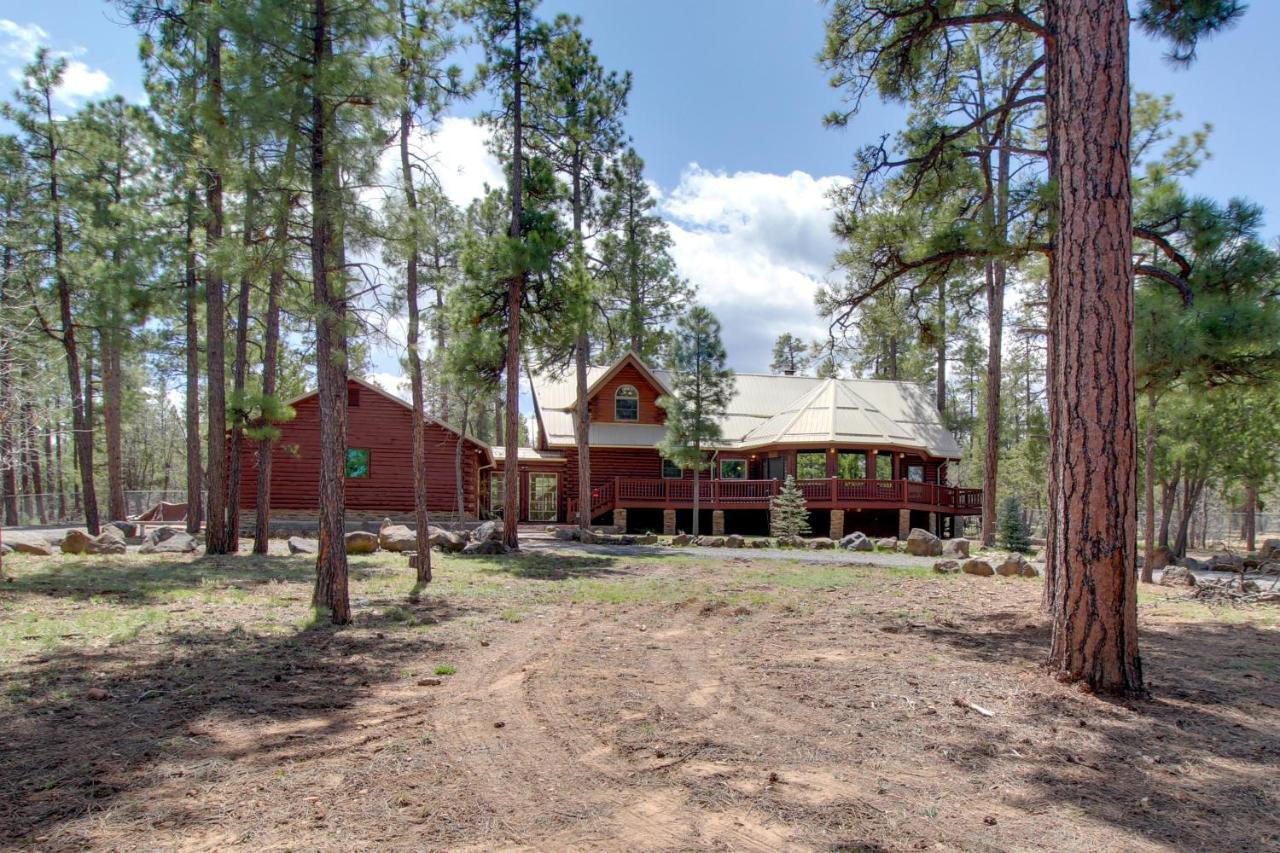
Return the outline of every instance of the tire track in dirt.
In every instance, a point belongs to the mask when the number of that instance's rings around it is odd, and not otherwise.
[[[682,619],[677,626],[651,637],[641,633],[644,654],[631,654],[637,632],[628,615],[608,621],[570,610],[539,629],[518,648],[493,649],[462,678],[450,679],[450,699],[437,708],[445,752],[494,810],[497,835],[509,846],[550,850],[581,849],[678,850],[711,845],[742,850],[772,850],[791,845],[790,833],[743,809],[708,808],[691,797],[685,775],[652,753],[642,759],[622,755],[617,733],[654,709],[669,709],[685,732],[685,717],[708,721],[727,710],[718,698],[726,676],[720,668],[708,666],[708,633]],[[584,683],[614,694],[617,681],[640,681],[620,706],[612,694],[609,720],[587,717],[565,699]],[[701,751],[696,742],[682,761]],[[734,725],[737,721],[717,720],[714,725]],[[695,699],[690,703],[688,685],[694,685]],[[696,737],[714,747],[700,732]]]

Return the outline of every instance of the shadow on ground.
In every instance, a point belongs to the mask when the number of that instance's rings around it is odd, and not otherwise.
[[[970,769],[987,767],[996,782],[1012,755],[1017,764],[1012,785],[1018,791],[1015,802],[1032,814],[1051,806],[1074,808],[1084,819],[1106,822],[1151,842],[1180,849],[1280,849],[1280,647],[1276,631],[1246,622],[1144,626],[1140,636],[1144,670],[1152,694],[1145,700],[1109,701],[1067,688],[1029,689],[1017,720],[1046,732],[1048,744],[1001,744],[991,736],[1000,720],[974,726],[971,739],[954,750],[952,759]],[[1048,656],[1050,627],[1041,615],[1006,611],[923,632],[929,639],[982,662],[1007,661],[1011,656],[1040,665]]]
[[[343,736],[364,719],[354,710],[383,683],[406,680],[406,672],[439,658],[445,647],[417,628],[459,618],[469,611],[437,596],[424,596],[420,602],[359,608],[350,628],[314,625],[265,632],[219,627],[216,606],[211,625],[185,626],[142,640],[96,650],[63,645],[51,652],[28,656],[6,680],[12,712],[0,715],[0,842],[56,837],[61,823],[112,808],[127,794],[171,797],[175,820],[198,819],[212,823],[226,804],[182,795],[181,790],[203,785],[201,774],[240,760],[280,766],[342,748]],[[23,573],[6,591],[60,597],[119,596],[122,602],[146,601],[164,591],[201,584],[201,578],[215,572],[220,582],[252,584],[310,579],[310,558],[241,558],[125,564],[79,560]],[[61,837],[53,845],[77,848],[76,838]],[[424,689],[422,708],[432,701]]]

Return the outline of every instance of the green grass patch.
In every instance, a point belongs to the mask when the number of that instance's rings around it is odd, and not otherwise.
[[[440,664],[434,667],[434,674],[440,676],[450,676],[456,674],[457,670],[456,666],[448,664]]]

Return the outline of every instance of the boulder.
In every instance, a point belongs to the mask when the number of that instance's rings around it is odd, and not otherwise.
[[[126,535],[119,527],[114,524],[107,524],[102,527],[100,532],[97,538],[104,538],[122,542],[126,542]]]
[[[636,537],[636,544],[649,545],[654,545],[658,544],[658,535],[650,533]]]
[[[725,538],[721,536],[700,536],[695,540],[694,544],[704,547],[725,547]]]
[[[1022,575],[1024,566],[1028,565],[1024,556],[1019,553],[1013,553],[1008,555],[997,565],[995,570],[998,575],[1005,577],[1016,577]]]
[[[293,536],[288,539],[287,544],[290,554],[304,554],[309,555],[318,553],[318,543],[316,540],[304,538],[299,536]]]
[[[414,530],[405,525],[399,524],[392,524],[388,518],[382,524],[377,535],[379,545],[384,551],[397,552],[416,551],[417,547],[416,534]]]
[[[1158,581],[1159,586],[1182,586],[1193,587],[1197,585],[1197,580],[1190,569],[1184,566],[1172,565],[1164,569]]]
[[[726,537],[725,542],[725,547],[730,548],[741,548],[745,546],[745,540],[742,536],[735,534]]]
[[[878,550],[896,551],[899,543],[897,537],[886,537],[876,541],[875,545]]]
[[[580,531],[576,528],[558,527],[550,528],[554,538],[561,541],[574,541],[580,539]]]
[[[94,553],[104,555],[112,554],[113,555],[125,554],[127,550],[126,543],[123,538],[117,538],[113,536],[100,535],[94,541],[95,549]]]
[[[600,534],[589,529],[583,528],[578,531],[577,540],[584,544],[600,544]]]
[[[126,521],[112,521],[102,528],[104,533],[109,529],[113,529],[118,530],[124,539],[140,537],[139,525],[135,523]]]
[[[60,543],[60,548],[63,554],[87,554],[92,553],[91,549],[94,545],[94,538],[85,529],[72,529],[67,531]]]
[[[147,534],[147,538],[138,549],[138,553],[191,553],[201,546],[193,536],[185,531],[167,527],[158,528]]]
[[[1213,571],[1242,572],[1245,568],[1245,561],[1243,557],[1239,555],[1228,553],[1219,553],[1212,556],[1208,562],[1208,568]]]
[[[860,532],[853,532],[843,537],[839,543],[841,547],[847,550],[860,551],[873,551],[875,546],[870,539]]]
[[[797,535],[791,535],[787,536],[780,536],[775,539],[776,546],[780,548],[801,548],[805,547],[805,540],[801,537]]]
[[[1024,577],[1032,578],[1039,577],[1043,574],[1043,564],[1038,565],[1031,563],[1025,563],[1022,568],[1021,574]]]
[[[942,574],[950,574],[960,572],[960,564],[954,560],[943,560],[933,563],[933,571]]]
[[[925,530],[916,528],[911,530],[906,543],[908,553],[917,556],[942,556],[942,540]]]
[[[443,552],[454,553],[461,552],[467,543],[461,535],[432,525],[428,530],[430,545]]]
[[[504,538],[505,528],[502,520],[498,519],[493,519],[483,523],[471,531],[470,537],[472,542],[496,541],[501,543]]]
[[[764,548],[769,548],[771,545],[770,541],[766,538],[757,538],[748,541],[748,547],[759,549]]]
[[[479,541],[475,541],[468,543],[462,548],[461,553],[465,555],[498,555],[507,553],[507,549],[505,545],[502,541],[493,539],[484,539]]]
[[[60,543],[61,551],[66,554],[89,555],[116,555],[126,553],[127,548],[122,534],[114,528],[110,528],[111,532],[104,532],[95,537],[88,534],[86,530],[78,529],[69,530]]]
[[[55,550],[48,540],[36,534],[20,531],[4,531],[3,536],[4,543],[17,553],[27,554],[39,556],[52,556]]]
[[[989,563],[983,560],[977,559],[967,559],[960,568],[962,572],[968,574],[987,577],[995,575],[995,571]]]
[[[833,549],[836,543],[831,539],[824,537],[816,537],[806,541],[806,547],[811,550],[822,550]]]
[[[970,554],[970,541],[962,537],[943,541],[942,552],[944,556],[953,557],[968,558]]]
[[[1271,560],[1280,560],[1280,539],[1274,538],[1268,538],[1263,541],[1258,553],[1259,562],[1265,562]]]
[[[1207,570],[1207,564],[1204,563],[1194,558],[1189,557],[1185,557],[1178,561],[1179,566],[1195,571],[1199,570],[1200,571]]]
[[[346,553],[351,555],[368,554],[376,552],[379,548],[379,535],[366,531],[354,531],[346,534],[345,545]]]
[[[1273,561],[1262,562],[1258,567],[1258,572],[1265,574],[1280,574],[1280,560],[1271,560]]]
[[[693,538],[690,534],[681,533],[672,537],[671,544],[672,546],[683,547],[691,545],[693,542]]]

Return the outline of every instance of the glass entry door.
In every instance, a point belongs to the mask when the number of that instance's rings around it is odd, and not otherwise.
[[[558,476],[554,474],[544,474],[530,473],[529,478],[529,520],[537,522],[553,522],[557,520],[558,512]]]

